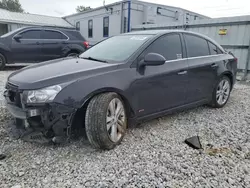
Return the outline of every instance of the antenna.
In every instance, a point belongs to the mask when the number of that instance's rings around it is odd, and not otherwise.
[[[108,11],[108,7],[106,7],[105,2],[105,0],[103,0],[103,6],[105,7],[106,11]]]
[[[106,11],[109,11],[109,9],[112,15],[113,13],[113,8],[112,7],[110,8],[105,5],[105,0],[103,2],[103,6],[105,7]]]

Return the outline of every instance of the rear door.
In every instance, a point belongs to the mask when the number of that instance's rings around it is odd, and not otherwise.
[[[59,58],[63,56],[63,52],[62,51],[63,47],[68,40],[69,40],[68,36],[60,31],[55,30],[45,29],[42,33],[42,60],[45,61]]]
[[[190,34],[184,34],[184,39],[185,39],[189,68],[188,72],[189,86],[188,84],[187,99],[188,103],[191,103],[209,99],[211,97],[214,85],[215,81],[216,83],[218,65],[214,60],[214,55],[210,55],[210,53],[209,44],[207,40],[199,36],[194,35]]]
[[[16,35],[21,35],[22,38],[18,40],[14,40],[16,39],[12,38],[11,50],[13,55],[13,61],[16,63],[28,63],[39,62],[41,59],[41,30],[39,29],[28,29],[30,30],[26,30],[19,33]]]

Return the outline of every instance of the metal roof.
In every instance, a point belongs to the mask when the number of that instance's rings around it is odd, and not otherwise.
[[[66,27],[72,28],[73,26],[65,20],[63,18],[57,17],[48,16],[32,14],[24,13],[20,13],[8,11],[9,10],[0,9],[0,22],[9,23],[14,23],[32,25],[45,25],[49,26]]]
[[[239,25],[247,23],[249,24],[250,22],[250,15],[245,15],[247,16],[226,17],[209,19],[203,19],[199,20],[191,21],[187,24],[185,24],[189,27],[193,27],[198,26],[196,27],[205,26],[226,25]],[[138,25],[133,27],[132,30],[151,29],[163,29],[178,28],[182,28],[183,26],[183,24],[172,22],[168,22],[170,23],[154,24]]]
[[[151,5],[156,5],[162,7],[171,8],[179,10],[186,11],[193,14],[201,16],[205,18],[210,18],[210,17],[196,13],[182,8],[171,6],[159,4],[147,2],[142,1],[138,0],[120,0],[120,1],[105,5],[107,6],[105,7],[108,7],[118,5],[125,2],[131,1],[131,3],[140,4],[140,3],[142,4],[149,5],[153,6]],[[105,8],[104,6],[100,6],[100,7],[95,8],[85,11],[79,13],[75,13],[70,15],[64,16],[64,18],[68,18],[70,17],[79,15],[91,12]]]

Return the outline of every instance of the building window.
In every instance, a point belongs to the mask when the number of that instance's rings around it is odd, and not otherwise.
[[[127,17],[124,17],[124,26],[123,30],[124,28],[123,33],[125,33],[127,32]]]
[[[80,22],[78,22],[80,21],[76,22],[76,28],[79,32],[80,28]]]
[[[93,20],[89,20],[88,23],[88,38],[92,38],[93,36]]]
[[[103,20],[103,37],[108,37],[109,35],[109,17],[104,17]]]

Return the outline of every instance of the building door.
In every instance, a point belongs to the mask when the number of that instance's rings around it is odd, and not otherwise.
[[[0,36],[7,33],[8,31],[8,25],[6,24],[0,24]]]

